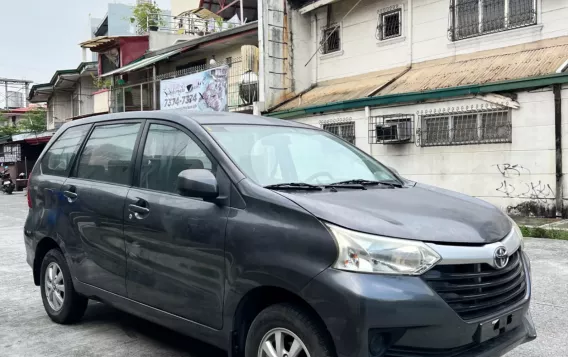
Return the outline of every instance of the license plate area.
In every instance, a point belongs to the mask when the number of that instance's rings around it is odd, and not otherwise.
[[[499,336],[505,333],[514,329],[522,324],[523,312],[521,309],[516,311],[502,315],[502,316],[480,324],[476,333],[475,338],[476,342],[481,343]]]

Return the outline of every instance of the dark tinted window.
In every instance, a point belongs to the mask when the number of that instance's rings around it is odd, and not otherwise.
[[[136,140],[140,127],[140,123],[130,123],[128,124],[118,124],[99,126],[94,129],[85,146],[80,158],[77,173],[77,177],[99,181],[120,184],[129,184],[132,172],[132,157],[134,150]]]
[[[187,169],[213,169],[212,163],[198,145],[185,133],[175,128],[168,126],[156,124],[151,124],[145,145],[140,177],[140,187],[159,191],[177,193],[177,177],[180,172]]]
[[[90,125],[80,125],[82,126],[73,127],[65,131],[50,148],[43,158],[40,165],[41,172],[48,175],[67,176],[74,158],[78,151],[80,146],[88,132]]]

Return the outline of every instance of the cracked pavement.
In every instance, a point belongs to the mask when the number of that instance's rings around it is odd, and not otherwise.
[[[0,292],[0,355],[33,357],[70,356],[92,357],[105,356],[165,356],[222,357],[227,355],[218,349],[99,303],[91,302],[83,320],[78,324],[70,326],[57,325],[48,318],[44,311],[38,287],[33,284],[32,272],[26,262],[22,231],[27,212],[26,197],[21,191],[11,196],[0,195],[0,271],[3,282]],[[568,304],[566,296],[568,289],[568,241],[557,241],[538,239],[527,239],[526,248],[531,258],[533,275],[533,297],[531,310],[537,327],[538,339],[509,353],[506,357],[555,357],[565,356],[568,349]]]

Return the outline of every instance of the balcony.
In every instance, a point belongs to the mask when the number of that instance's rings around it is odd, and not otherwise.
[[[162,93],[161,84],[163,80],[173,79],[227,67],[227,71],[222,70],[226,79],[220,84],[226,87],[226,111],[252,112],[253,103],[258,100],[258,59],[255,55],[251,57],[234,57],[227,62],[191,67],[176,71],[161,74],[152,79],[147,70],[129,74],[129,78],[137,78],[124,83],[114,86],[109,94],[110,98],[110,108],[112,112],[143,111],[169,108],[160,104],[163,100],[159,97]],[[198,90],[187,89],[189,93],[194,93],[197,102],[208,101],[206,93],[202,93]],[[184,96],[180,96],[179,100],[185,100]]]

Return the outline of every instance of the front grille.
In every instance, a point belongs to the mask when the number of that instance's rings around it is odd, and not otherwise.
[[[498,270],[487,264],[438,265],[426,273],[422,277],[434,291],[438,293],[459,315],[463,320],[471,320],[487,316],[500,311],[520,301],[526,296],[527,284],[520,249],[510,257],[507,267]]]

